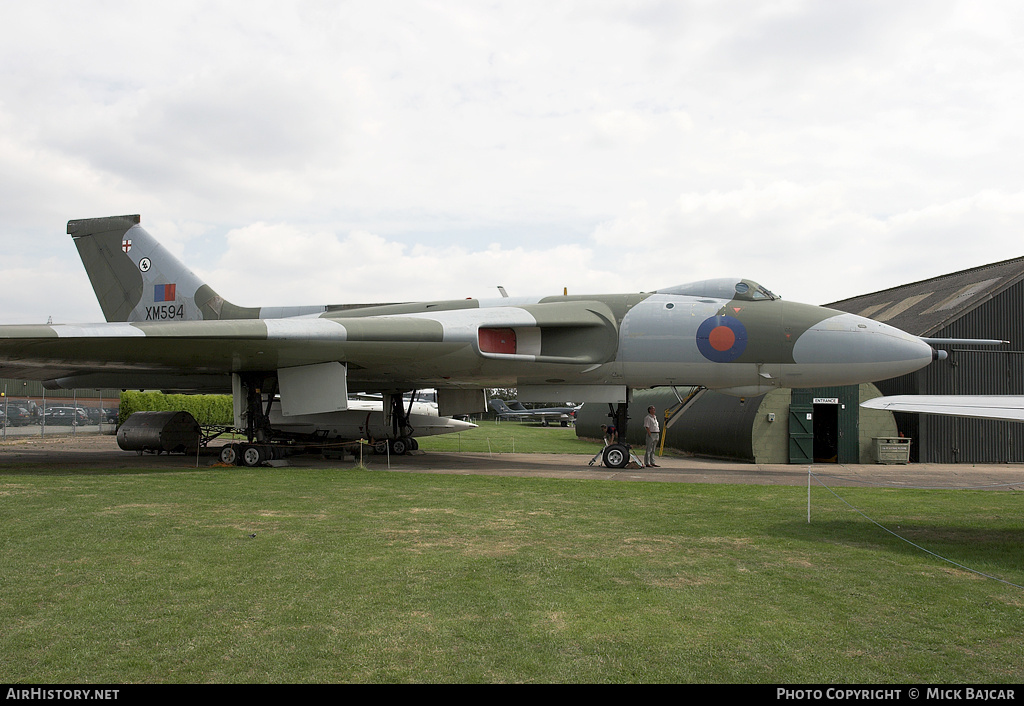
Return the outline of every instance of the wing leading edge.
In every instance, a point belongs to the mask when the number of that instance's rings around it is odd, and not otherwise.
[[[897,395],[899,396],[880,397],[861,403],[862,407],[887,410],[895,412],[907,412],[1014,421],[1024,421],[1024,396],[913,395]]]

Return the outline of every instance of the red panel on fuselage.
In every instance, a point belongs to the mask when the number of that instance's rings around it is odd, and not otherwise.
[[[481,352],[489,353],[508,354],[515,354],[517,349],[517,344],[515,331],[510,328],[480,328],[478,331],[478,339]]]

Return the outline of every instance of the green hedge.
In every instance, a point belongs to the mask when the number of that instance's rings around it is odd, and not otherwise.
[[[119,424],[124,422],[132,413],[140,411],[187,411],[202,425],[234,425],[232,398],[227,395],[201,395],[167,394],[156,392],[135,392],[127,391],[120,394]]]

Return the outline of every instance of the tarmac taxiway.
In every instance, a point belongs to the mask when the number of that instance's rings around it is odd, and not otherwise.
[[[370,470],[422,473],[480,475],[684,483],[721,483],[775,485],[806,485],[809,479],[830,486],[873,486],[905,488],[1024,490],[1024,464],[985,465],[965,464],[824,464],[802,465],[760,464],[687,456],[667,456],[659,459],[659,467],[612,469],[588,464],[592,456],[568,454],[420,452],[402,456],[379,456],[365,449],[361,463]],[[5,466],[27,464],[69,472],[103,469],[163,469],[209,467],[219,464],[217,455],[140,454],[120,450],[113,434],[71,434],[60,436],[10,438],[0,445],[0,474]],[[286,466],[302,468],[350,468],[358,461],[329,459],[308,453],[287,458]]]

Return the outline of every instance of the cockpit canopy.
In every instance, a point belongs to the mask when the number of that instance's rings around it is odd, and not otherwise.
[[[703,297],[719,299],[734,299],[751,301],[780,299],[776,295],[752,280],[731,278],[720,278],[700,281],[657,290],[656,293],[664,294]]]

